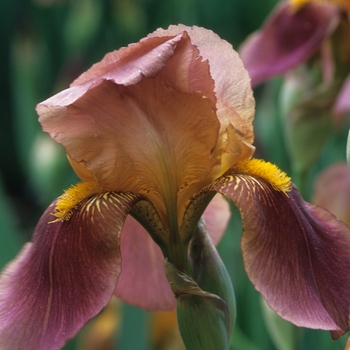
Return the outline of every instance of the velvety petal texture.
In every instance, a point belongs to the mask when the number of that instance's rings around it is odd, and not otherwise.
[[[198,94],[184,94],[171,89],[165,89],[161,81],[145,80],[141,83],[128,88],[116,85],[108,81],[91,90],[72,106],[68,108],[64,117],[49,119],[43,125],[55,131],[54,138],[65,146],[70,157],[82,164],[93,173],[101,187],[115,191],[121,190],[144,193],[153,199],[152,194],[158,194],[166,200],[175,197],[180,189],[206,176],[213,166],[213,161],[210,157],[210,151],[216,143],[218,126],[213,107],[208,99],[204,99]]]
[[[253,132],[252,121],[254,117],[255,107],[255,103],[250,85],[250,78],[238,54],[232,49],[232,45],[221,38],[213,32],[196,26],[190,27],[181,24],[169,26],[168,30],[159,29],[148,36],[153,37],[168,35],[177,35],[183,31],[188,31],[192,43],[198,47],[199,53],[204,60],[208,60],[209,64],[210,74],[215,83],[214,89],[217,100],[217,115],[224,130],[230,123],[235,128],[242,139],[248,143],[253,143]],[[190,89],[193,91],[202,91],[200,81],[197,76],[193,74],[189,82]],[[230,69],[223,69],[223,67],[230,67]]]
[[[348,288],[350,284],[350,229],[327,211],[304,201],[295,187],[288,193],[277,191],[263,179],[246,175],[231,175],[219,180],[208,188],[220,192],[232,201],[240,210],[243,221],[242,249],[245,268],[256,289],[261,292],[271,308],[282,317],[299,326],[329,330],[335,338],[349,330],[348,320],[350,313],[350,296]]]
[[[162,214],[169,215],[169,208],[177,207],[180,224],[185,204],[201,188],[223,174],[238,160],[247,159],[254,153],[252,123],[255,105],[248,73],[231,45],[208,29],[178,25],[156,31],[137,43],[108,54],[104,58],[79,77],[69,88],[41,103],[37,107],[40,123],[53,139],[65,147],[72,167],[82,180],[96,182],[103,188],[110,191],[128,191],[145,194]],[[229,66],[228,70],[221,69]]]
[[[56,200],[48,207],[37,225],[33,241],[25,245],[18,257],[10,263],[0,277],[0,350],[44,350],[59,349],[82,328],[85,323],[99,312],[109,301],[115,289],[121,270],[121,258],[119,242],[123,223],[130,208],[139,198],[135,195],[106,193],[84,200],[73,212],[69,220],[52,222],[56,218],[52,214],[56,204]]]
[[[253,86],[284,72],[309,59],[320,47],[325,38],[329,36],[336,27],[339,22],[341,12],[340,8],[335,5],[327,3],[317,3],[311,2],[304,5],[297,9],[285,0],[277,6],[275,10],[268,19],[261,30],[251,35],[240,49],[240,55],[252,79]]]
[[[142,40],[136,44],[131,44],[127,47],[119,49],[107,54],[100,62],[95,64],[89,69],[78,77],[70,86],[91,86],[101,79],[106,80],[110,80],[118,84],[129,86],[139,82],[144,78],[155,77],[165,66],[170,57],[174,55],[176,49],[178,44],[182,39],[182,33],[174,37],[158,37],[148,40]]]
[[[220,124],[216,116],[215,97],[213,93],[214,83],[209,73],[208,62],[203,62],[187,33],[183,31],[180,35],[160,39],[151,38],[107,56],[76,81],[72,87],[39,104],[37,110],[44,130],[50,133],[51,137],[64,146],[78,175],[84,180],[94,179],[105,189],[113,191],[131,191],[146,194],[162,211],[161,200],[175,203],[178,192],[203,179],[209,174],[214,165],[214,158],[210,156],[217,142]],[[193,75],[194,68],[202,90],[194,91],[188,89],[188,77]],[[152,41],[151,49],[145,44]],[[160,46],[154,48],[155,41]],[[86,170],[93,175],[88,177]],[[153,61],[154,56],[159,58]]]

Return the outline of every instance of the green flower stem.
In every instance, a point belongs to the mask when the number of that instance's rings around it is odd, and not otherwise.
[[[193,279],[184,273],[178,270],[174,265],[165,260],[164,266],[166,275],[172,290],[177,300],[177,314],[179,327],[181,335],[187,350],[228,350],[228,338],[227,334],[228,324],[228,311],[227,304],[217,295],[203,291]]]
[[[235,299],[231,281],[225,267],[208,234],[203,219],[198,224],[189,247],[188,255],[193,278],[179,269],[176,265],[172,264],[170,260],[165,262],[164,266],[167,278],[170,284],[172,290],[177,300],[177,313],[180,332],[187,350],[228,350],[232,334],[235,321],[236,311]]]
[[[168,221],[170,233],[170,240],[169,245],[166,250],[165,258],[169,260],[173,264],[181,271],[189,273],[188,262],[188,244],[183,243],[179,231],[178,221],[177,202],[176,197],[174,197],[170,204],[168,203],[166,207],[167,211]]]
[[[207,230],[203,219],[202,218],[198,225],[190,246],[190,261],[193,271],[194,279],[202,289],[219,296],[221,298],[226,302],[228,309],[228,340],[230,340],[234,327],[236,316],[236,302],[232,283],[226,268],[221,258],[212,242]]]

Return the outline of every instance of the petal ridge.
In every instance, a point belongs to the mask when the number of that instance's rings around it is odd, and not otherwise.
[[[0,277],[0,349],[5,350],[50,350],[59,349],[80,330],[85,323],[99,312],[108,302],[112,296],[121,271],[121,261],[119,244],[120,234],[126,216],[133,204],[143,198],[130,193],[113,193],[109,192],[86,199],[73,211],[68,221],[51,222],[55,218],[52,213],[57,201],[56,199],[46,210],[39,221],[32,242],[26,245],[15,260],[9,264]]]
[[[245,268],[256,289],[264,296],[270,307],[282,317],[299,326],[329,330],[337,336],[347,331],[349,327],[348,323],[350,299],[347,287],[350,285],[350,228],[325,210],[305,202],[294,185],[288,197],[282,192],[277,191],[265,180],[247,175],[225,176],[209,187],[224,195],[236,205],[240,211],[243,222],[243,234],[241,243]]]

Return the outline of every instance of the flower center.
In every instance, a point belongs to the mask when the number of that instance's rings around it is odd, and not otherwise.
[[[98,193],[105,192],[97,183],[91,182],[81,182],[77,184],[64,191],[64,194],[60,196],[56,204],[53,214],[57,219],[51,222],[63,221],[67,221],[70,217],[73,209],[75,209],[80,202],[89,197],[93,195]]]
[[[265,161],[258,159],[252,159],[239,162],[232,168],[232,172],[236,174],[244,174],[256,176],[261,178],[265,180],[271,184],[275,190],[285,192],[285,193],[291,191],[291,178],[287,176],[287,174],[282,171],[275,165]]]

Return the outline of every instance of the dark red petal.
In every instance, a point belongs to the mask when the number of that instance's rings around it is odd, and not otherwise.
[[[244,231],[242,241],[243,258],[246,270],[256,289],[261,292],[271,308],[284,318],[299,326],[337,331],[332,334],[336,337],[349,329],[348,320],[350,312],[350,229],[327,211],[304,201],[295,187],[287,194],[274,190],[272,186],[262,179],[244,175],[222,177],[210,187],[228,197],[239,209],[242,215]]]
[[[291,4],[287,2],[282,2],[275,10],[260,31],[253,33],[243,45],[240,50],[241,57],[252,79],[253,86],[284,72],[309,59],[319,48],[323,41],[335,28],[339,20],[339,8],[331,4],[309,3],[302,7],[297,11],[293,9]]]
[[[60,348],[81,329],[86,322],[94,316],[108,303],[115,289],[121,269],[121,260],[119,242],[124,220],[130,208],[139,198],[129,194],[104,193],[83,201],[73,212],[69,220],[51,223],[55,218],[52,214],[56,201],[49,206],[38,223],[32,242],[27,244],[17,258],[3,272],[0,279],[0,350],[51,350]]]

